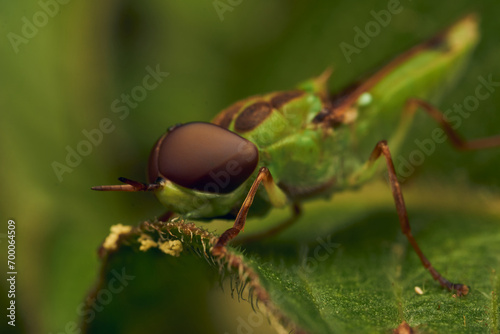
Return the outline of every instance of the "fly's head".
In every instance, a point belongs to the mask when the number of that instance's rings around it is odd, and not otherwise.
[[[256,169],[259,159],[258,148],[251,142],[230,131],[210,123],[194,122],[175,126],[169,129],[155,144],[150,154],[148,168],[148,177],[149,185],[121,178],[127,185],[94,187],[93,190],[136,191],[153,191],[160,201],[164,205],[171,211],[191,217],[208,217],[226,214],[244,193],[249,180]]]

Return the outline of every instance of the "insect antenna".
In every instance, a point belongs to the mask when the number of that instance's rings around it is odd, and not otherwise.
[[[132,180],[120,176],[119,181],[120,181],[126,184],[122,185],[111,185],[95,186],[90,189],[100,191],[120,191],[129,192],[148,191],[152,191],[161,187],[161,185],[157,183],[147,184]]]

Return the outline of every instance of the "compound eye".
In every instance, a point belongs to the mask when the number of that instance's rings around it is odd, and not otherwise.
[[[158,177],[162,177],[184,187],[202,192],[226,194],[232,192],[248,179],[255,169],[258,163],[258,151],[255,145],[251,142],[230,131],[210,123],[195,122],[177,126],[160,138],[151,152],[149,166],[149,183],[155,182]]]

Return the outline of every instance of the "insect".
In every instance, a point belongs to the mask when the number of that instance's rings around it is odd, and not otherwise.
[[[211,252],[217,257],[225,252],[227,244],[243,230],[248,213],[262,213],[271,208],[291,206],[293,214],[289,220],[263,234],[271,235],[289,226],[300,215],[300,204],[307,199],[323,196],[361,185],[370,180],[377,170],[376,161],[384,157],[401,228],[424,266],[441,286],[460,295],[466,295],[469,290],[467,285],[451,282],[441,275],[424,255],[412,234],[402,192],[391,157],[391,152],[397,151],[416,111],[423,110],[440,124],[453,145],[460,149],[469,150],[500,146],[500,136],[468,141],[461,139],[443,114],[428,101],[435,101],[444,87],[455,80],[478,41],[477,20],[474,15],[469,15],[434,37],[397,57],[373,75],[335,95],[328,95],[327,84],[331,71],[327,70],[320,76],[302,83],[294,90],[277,92],[251,97],[237,102],[221,112],[210,123],[196,122],[172,126],[156,143],[150,153],[147,184],[119,177],[123,185],[95,186],[92,190],[109,191],[152,191],[168,210],[165,219],[175,212],[187,218],[234,218],[234,225],[222,233]]]

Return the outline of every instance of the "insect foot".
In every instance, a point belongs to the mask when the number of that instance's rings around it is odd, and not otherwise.
[[[223,246],[214,246],[211,251],[212,255],[216,257],[222,257],[226,252],[226,248]]]
[[[457,296],[464,296],[468,294],[470,289],[469,288],[467,285],[461,284],[453,284],[452,289],[457,291]]]
[[[433,278],[439,282],[442,287],[446,288],[451,292],[456,291],[456,294],[458,297],[467,295],[468,294],[470,289],[469,286],[463,284],[457,283],[453,283],[449,281],[438,273],[434,268],[430,267],[428,269],[433,277]]]
[[[233,227],[224,232],[219,238],[216,244],[213,248],[212,250],[212,254],[217,257],[219,257],[223,256],[226,252],[226,247],[225,247],[229,240],[230,240],[236,236],[240,231],[239,229]]]

